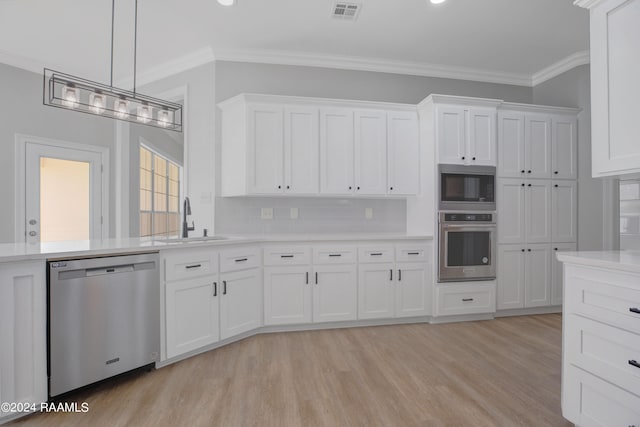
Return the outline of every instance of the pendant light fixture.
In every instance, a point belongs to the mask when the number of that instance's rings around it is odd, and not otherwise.
[[[45,68],[44,70],[43,97],[44,105],[77,111],[109,118],[137,123],[182,132],[182,105],[136,93],[138,0],[135,0],[135,17],[134,38],[133,91],[121,89],[113,86],[114,27],[115,11],[115,0],[112,0],[111,45],[111,68],[109,85],[103,84]]]

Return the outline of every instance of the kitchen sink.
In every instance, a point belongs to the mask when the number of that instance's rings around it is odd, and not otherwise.
[[[227,237],[217,236],[202,236],[198,237],[178,238],[171,238],[155,239],[158,241],[169,243],[192,243],[201,242],[214,241],[227,240]]]

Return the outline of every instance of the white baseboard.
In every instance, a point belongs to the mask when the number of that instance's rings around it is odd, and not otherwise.
[[[516,316],[527,315],[547,314],[558,313],[562,313],[562,306],[552,306],[550,307],[539,307],[519,309],[498,310],[495,314],[495,318],[502,317]]]

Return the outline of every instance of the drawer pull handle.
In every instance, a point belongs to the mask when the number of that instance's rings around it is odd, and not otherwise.
[[[390,281],[393,281],[393,269],[390,269]]]
[[[217,282],[213,282],[214,291],[213,296],[216,297],[217,297]]]
[[[227,281],[223,281],[223,295],[226,295],[227,293]]]
[[[640,308],[630,308],[629,311],[637,314],[640,314]]]
[[[465,302],[470,302],[474,300],[473,298],[463,298],[462,301]]]
[[[315,284],[318,285],[318,272],[315,272]]]
[[[418,255],[421,253],[417,252],[409,252],[408,255]]]
[[[309,282],[309,273],[308,271],[304,274],[306,275],[305,284],[307,284],[308,286]]]
[[[193,265],[189,265],[185,266],[185,269],[188,269],[199,268],[203,265],[199,264],[195,264]]]
[[[329,254],[329,257],[341,257],[341,254]]]
[[[398,269],[398,281],[400,282],[402,280],[401,277],[401,269]]]
[[[628,361],[629,365],[631,365],[637,368],[640,368],[640,363],[639,363],[635,360],[630,360]]]
[[[374,256],[382,256],[382,253],[372,253],[369,255]]]
[[[294,255],[281,255],[281,258],[294,258]],[[236,262],[238,262],[237,260]]]
[[[248,258],[243,258],[239,259],[236,259],[235,261],[236,263],[240,262],[244,262],[248,261]]]

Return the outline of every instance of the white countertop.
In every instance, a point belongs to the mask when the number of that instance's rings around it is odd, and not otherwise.
[[[345,233],[341,234],[271,234],[224,236],[226,240],[191,241],[187,243],[181,242],[168,242],[161,240],[154,240],[134,238],[58,242],[31,244],[23,243],[12,243],[0,244],[0,262],[8,262],[26,260],[35,260],[95,256],[130,253],[151,252],[170,248],[216,246],[225,246],[237,244],[278,242],[317,242],[340,241],[373,241],[396,240],[431,240],[433,236],[417,236],[398,233]]]
[[[628,251],[590,251],[568,252],[558,252],[557,255],[558,260],[565,263],[582,265],[605,268],[609,269],[636,273],[640,273],[640,251],[626,250]]]

